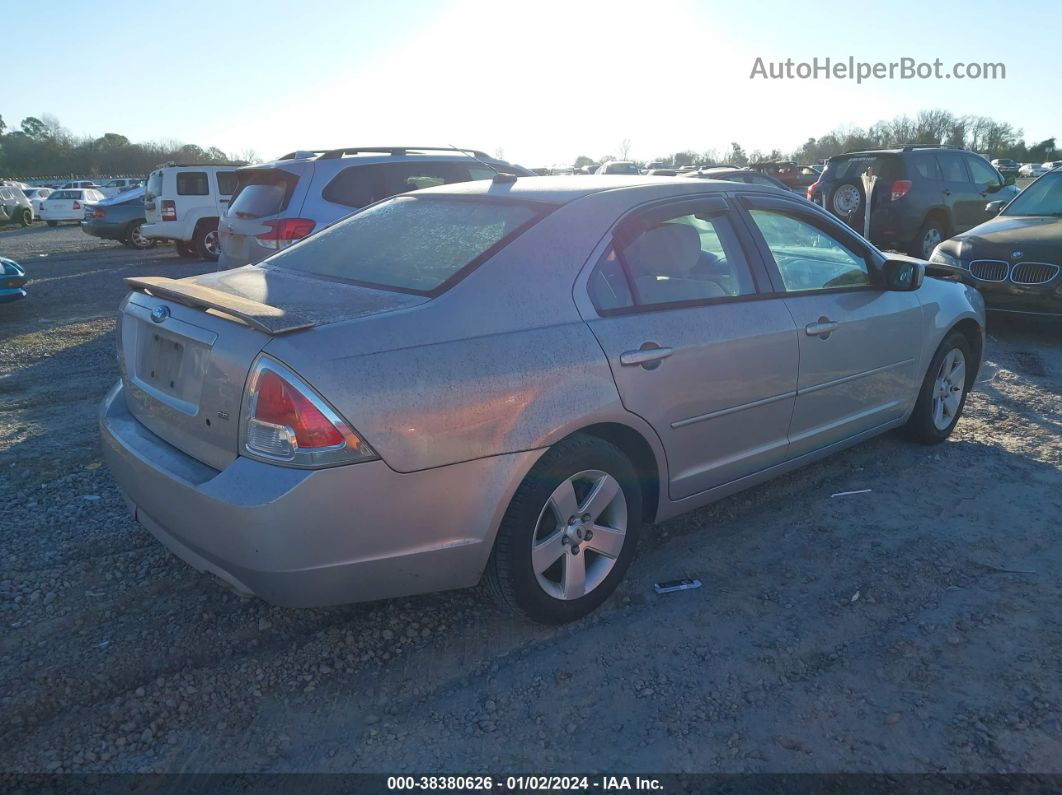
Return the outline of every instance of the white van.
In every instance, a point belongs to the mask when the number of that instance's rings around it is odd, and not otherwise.
[[[150,172],[145,189],[145,223],[140,230],[147,238],[174,240],[179,256],[198,256],[206,260],[217,260],[219,252],[217,231],[219,218],[225,213],[236,185],[235,166],[207,165],[169,164]]]

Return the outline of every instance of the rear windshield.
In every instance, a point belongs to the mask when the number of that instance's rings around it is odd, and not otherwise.
[[[441,292],[508,243],[549,211],[550,206],[516,201],[403,196],[381,202],[267,259],[268,264],[368,286],[426,295]]]
[[[259,218],[279,214],[286,209],[298,181],[298,176],[282,169],[260,169],[237,172],[237,184],[235,197],[230,205],[228,213],[237,217],[247,219]]]
[[[82,196],[82,190],[61,190],[51,194],[49,198],[63,200],[79,200]]]
[[[161,171],[150,174],[146,184],[145,195],[145,200],[150,201],[155,199],[162,193],[163,185],[163,174]]]
[[[612,163],[607,165],[606,169],[606,173],[611,174],[631,174],[635,175],[639,174],[639,170],[635,164],[631,163]]]
[[[903,178],[902,162],[899,157],[884,155],[861,155],[838,158],[832,158],[827,165],[823,177],[828,180],[846,180],[857,179],[869,168],[873,168],[873,173],[884,179],[896,179]]]

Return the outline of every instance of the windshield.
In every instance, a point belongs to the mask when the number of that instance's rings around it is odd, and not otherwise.
[[[1003,212],[1004,215],[1044,215],[1062,217],[1062,173],[1051,173],[1043,176],[1020,193]]]
[[[266,260],[268,264],[369,286],[427,295],[440,292],[512,240],[548,212],[550,206],[525,202],[444,197],[407,197],[394,198],[375,205]]]

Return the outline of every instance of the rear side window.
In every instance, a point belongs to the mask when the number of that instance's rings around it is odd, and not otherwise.
[[[350,217],[269,258],[269,265],[340,279],[367,286],[423,294],[440,292],[504,246],[551,209],[548,205],[511,201],[458,199],[451,197],[398,197]]]
[[[932,156],[916,156],[913,160],[914,169],[916,174],[923,179],[940,180],[941,176],[936,158]]]
[[[218,184],[219,194],[225,196],[231,196],[235,191],[237,180],[235,172],[228,171],[224,172],[217,172],[216,175]]]
[[[284,211],[287,207],[298,181],[298,176],[282,169],[259,169],[239,172],[235,196],[230,206],[229,214],[244,219],[259,218],[278,214]]]
[[[967,173],[962,156],[951,153],[941,153],[936,156],[940,168],[945,181],[954,182],[969,182],[970,178]]]
[[[180,172],[176,174],[177,195],[209,195],[209,187],[206,172]]]

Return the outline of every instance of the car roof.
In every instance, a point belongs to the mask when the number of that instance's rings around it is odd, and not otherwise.
[[[563,204],[601,192],[623,190],[642,190],[648,194],[657,194],[661,197],[699,192],[709,193],[738,190],[780,190],[761,185],[753,185],[708,179],[680,180],[668,176],[614,175],[548,176],[523,177],[504,182],[484,179],[438,186],[419,190],[416,194],[467,196],[500,196],[556,204]]]

